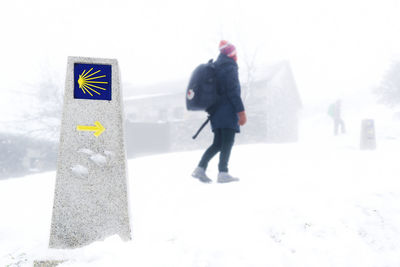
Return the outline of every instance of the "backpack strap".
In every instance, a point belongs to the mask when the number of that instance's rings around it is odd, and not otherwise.
[[[208,116],[207,119],[201,126],[196,133],[192,138],[192,139],[196,139],[199,134],[202,130],[207,124],[210,120],[210,116]]]

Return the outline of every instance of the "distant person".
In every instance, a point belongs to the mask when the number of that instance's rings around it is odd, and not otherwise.
[[[219,172],[217,180],[218,183],[225,183],[239,181],[239,179],[230,175],[228,169],[228,165],[231,152],[234,142],[235,134],[240,132],[240,126],[244,125],[247,120],[246,115],[241,97],[241,91],[238,74],[237,56],[235,46],[224,40],[219,43],[220,54],[215,62],[219,98],[216,105],[215,110],[210,117],[212,131],[214,135],[213,143],[204,153],[197,167],[192,174],[193,177],[198,179],[202,182],[207,183],[213,182],[206,174],[206,171],[209,161],[220,151],[218,168]]]
[[[340,129],[340,131],[343,135],[346,131],[345,128],[345,124],[341,116],[341,100],[339,99],[334,103],[332,103],[329,107],[328,114],[332,117],[334,124],[334,135],[337,136],[339,132],[339,127]]]

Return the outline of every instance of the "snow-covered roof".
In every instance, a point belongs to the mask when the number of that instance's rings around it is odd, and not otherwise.
[[[137,95],[128,97],[124,97],[123,101],[133,101],[146,99],[153,98],[169,96],[174,96],[178,94],[176,93],[153,93],[155,94],[151,94]]]

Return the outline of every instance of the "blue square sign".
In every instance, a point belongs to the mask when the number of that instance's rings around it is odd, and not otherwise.
[[[112,72],[111,69],[111,65],[86,64],[74,63],[74,99],[79,99],[108,100],[109,102],[112,98],[111,89]]]

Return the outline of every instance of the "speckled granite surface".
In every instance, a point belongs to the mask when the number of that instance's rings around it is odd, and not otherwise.
[[[52,260],[54,261],[48,260],[50,261],[34,261],[33,267],[55,267],[64,262],[65,261],[56,261]]]
[[[69,57],[68,61],[59,151],[57,163],[57,172],[49,248],[74,248],[83,246],[111,235],[118,234],[122,239],[127,240],[131,239],[131,234],[128,202],[126,153],[124,143],[122,96],[121,91],[118,62],[114,59],[106,59]],[[74,99],[74,63],[112,65],[112,101],[100,100]],[[97,138],[91,131],[77,131],[77,125],[93,126],[95,121],[99,121],[106,130]]]

